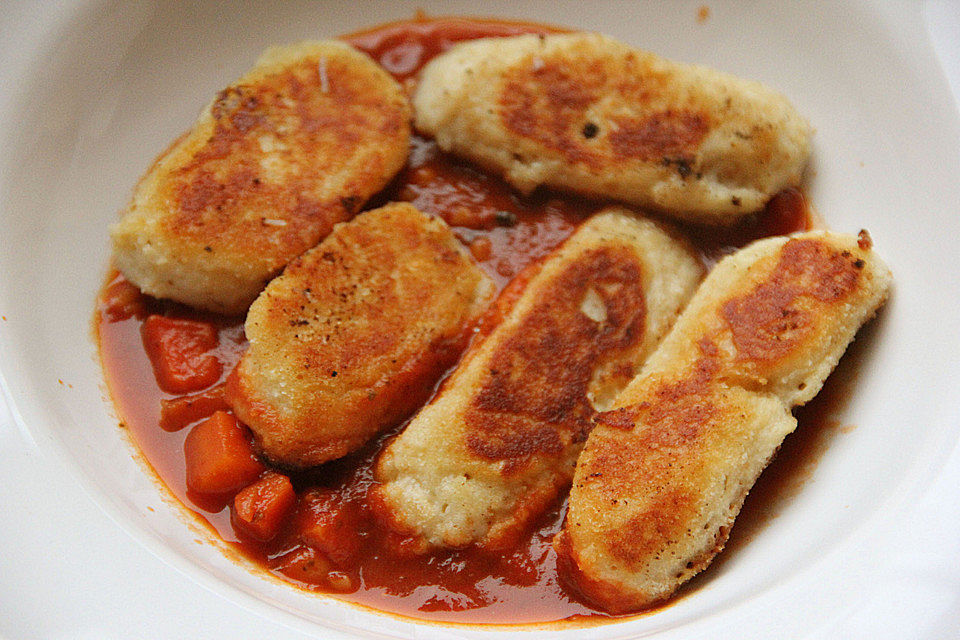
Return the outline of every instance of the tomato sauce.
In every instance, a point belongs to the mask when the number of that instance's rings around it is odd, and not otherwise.
[[[531,33],[543,34],[565,32],[570,29],[536,23],[452,17],[434,19],[419,17],[412,20],[383,25],[349,35],[342,38],[375,59],[400,82],[411,79],[429,60],[461,41],[486,37],[503,37]]]
[[[366,505],[366,494],[373,482],[372,465],[383,445],[404,426],[388,431],[356,453],[307,472],[287,473],[299,500],[279,524],[280,533],[265,543],[248,534],[264,529],[231,524],[232,495],[205,495],[187,489],[184,444],[194,426],[223,405],[218,390],[246,347],[242,318],[217,316],[142,295],[116,273],[101,293],[96,321],[104,370],[118,413],[152,467],[174,495],[204,520],[221,538],[256,563],[305,589],[337,593],[339,598],[386,611],[422,619],[471,623],[518,623],[608,617],[563,590],[550,541],[561,525],[566,503],[561,499],[514,549],[496,555],[473,549],[418,556],[405,554],[392,537],[373,522]],[[500,288],[530,262],[548,253],[603,204],[542,190],[521,197],[504,182],[441,152],[433,141],[415,135],[408,165],[387,189],[368,205],[368,209],[390,200],[408,200],[425,212],[444,218]],[[457,41],[478,37],[561,31],[544,25],[482,20],[417,18],[349,36],[345,39],[368,53],[409,88],[422,65]],[[174,394],[160,388],[144,343],[144,326],[173,324],[156,318],[187,322],[185,326],[207,325],[216,338],[213,348],[190,357],[205,364],[204,387]],[[773,199],[765,211],[723,231],[685,225],[706,265],[757,238],[811,228],[811,216],[801,191],[787,190]],[[239,514],[250,521],[254,502],[264,497],[251,489]],[[284,484],[268,473],[261,477],[264,490]],[[270,503],[286,509],[286,496]],[[801,420],[817,413],[807,409]],[[817,430],[812,424],[799,432]]]

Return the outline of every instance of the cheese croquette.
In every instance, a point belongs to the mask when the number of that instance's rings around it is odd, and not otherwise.
[[[688,220],[724,225],[761,208],[778,190],[798,184],[810,150],[811,128],[783,96],[758,83],[702,67],[673,62],[596,33],[573,33],[482,39],[461,44],[431,61],[423,70],[413,99],[416,129],[435,137],[441,148],[471,160],[499,174],[524,193],[542,185],[596,197],[616,199]]]
[[[370,196],[382,189],[406,161],[410,138],[410,105],[397,83],[368,56],[342,42],[326,41],[268,49],[249,72],[218,94],[189,131],[162,154],[139,182],[125,214],[111,229],[115,266],[146,294],[221,313],[242,313],[264,287],[288,262],[316,244],[338,223],[355,215]]]
[[[659,226],[618,207],[608,209],[587,221],[561,247],[520,274],[503,292],[482,324],[481,339],[475,342],[434,400],[419,412],[401,434],[385,448],[376,466],[377,485],[370,496],[371,507],[391,529],[416,541],[412,548],[459,547],[475,544],[489,548],[509,546],[567,487],[597,406],[604,409],[631,378],[676,318],[702,276],[702,268],[690,249]]]
[[[648,607],[670,596],[679,585],[707,566],[725,542],[746,495],[783,440],[797,425],[789,409],[813,398],[857,331],[887,298],[891,274],[871,248],[867,236],[855,237],[821,231],[762,240],[719,262],[637,378],[617,397],[612,410],[599,414],[576,468],[566,520],[554,543],[562,567],[571,584],[592,602],[615,614]]]
[[[441,220],[428,217],[409,204],[390,204],[338,225],[322,243],[295,260],[271,282],[251,306],[244,326],[250,346],[227,381],[226,398],[238,418],[252,429],[259,452],[275,464],[293,468],[311,467],[356,450],[382,429],[396,424],[426,400],[438,377],[457,360],[477,320],[493,297],[494,286]]]

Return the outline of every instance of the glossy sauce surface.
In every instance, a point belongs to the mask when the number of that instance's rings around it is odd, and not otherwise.
[[[558,579],[551,539],[561,525],[564,503],[557,504],[515,549],[498,556],[471,549],[423,556],[403,555],[389,534],[377,528],[367,512],[365,497],[372,480],[372,464],[385,442],[402,428],[402,424],[348,457],[290,477],[301,499],[312,488],[327,488],[351,515],[353,543],[359,553],[339,569],[340,580],[335,584],[311,572],[304,558],[313,551],[301,543],[291,519],[275,539],[265,544],[237,535],[230,521],[229,496],[200,496],[186,489],[183,443],[189,428],[171,432],[159,427],[161,400],[176,397],[159,389],[141,339],[141,325],[150,314],[209,321],[218,329],[217,355],[225,376],[232,370],[245,346],[242,318],[217,317],[132,292],[119,275],[103,289],[97,320],[103,366],[117,410],[150,464],[174,495],[212,526],[221,538],[256,563],[308,589],[340,592],[337,597],[389,612],[436,621],[518,623],[607,616],[567,594]],[[447,221],[500,288],[528,263],[547,254],[603,204],[538,190],[530,197],[519,197],[502,181],[440,152],[432,141],[415,136],[408,165],[387,189],[365,208],[392,200],[405,200]],[[417,20],[389,25],[345,38],[370,54],[410,89],[416,71],[428,60],[457,41],[477,37],[558,30],[542,25],[461,19]],[[709,267],[723,255],[757,238],[810,228],[812,222],[802,193],[790,189],[776,197],[764,212],[729,230],[684,227]],[[824,417],[814,403],[802,413],[797,439],[817,431]],[[741,518],[757,525],[764,517],[750,511],[750,503]],[[769,489],[764,509],[776,502],[777,487]]]

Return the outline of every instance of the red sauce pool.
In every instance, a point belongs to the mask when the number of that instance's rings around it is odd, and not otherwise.
[[[357,453],[308,472],[290,474],[299,496],[309,487],[324,487],[335,491],[342,503],[357,507],[361,552],[357,564],[343,569],[351,585],[339,598],[386,611],[421,619],[470,623],[519,623],[609,617],[569,595],[559,582],[551,539],[562,523],[563,500],[541,518],[534,530],[515,549],[497,556],[472,549],[414,557],[403,556],[367,515],[364,496],[373,481],[371,467],[384,442],[403,428],[399,425]],[[159,389],[141,339],[140,326],[149,313],[210,321],[218,328],[219,346],[216,352],[226,376],[246,346],[241,318],[218,317],[133,293],[126,313],[106,301],[111,287],[123,289],[121,275],[105,286],[96,321],[104,370],[118,413],[150,464],[172,493],[246,557],[281,576],[287,560],[304,550],[290,524],[269,544],[240,538],[231,525],[228,501],[194,494],[186,489],[183,442],[190,428],[168,433],[159,427],[160,400],[175,397]],[[440,152],[432,141],[415,136],[408,166],[368,208],[389,200],[408,200],[424,211],[444,218],[501,288],[528,263],[544,255],[561,242],[602,203],[561,196],[544,190],[521,198],[503,182]],[[458,41],[478,37],[561,30],[543,25],[466,19],[418,19],[386,25],[345,38],[367,52],[410,88],[416,73],[425,62]],[[792,189],[779,194],[762,213],[724,231],[685,226],[708,267],[723,255],[757,238],[811,228],[811,217],[801,192]],[[322,591],[330,587],[302,572],[288,571],[287,579],[306,589]],[[801,417],[816,416],[816,411],[807,410]],[[813,424],[799,431],[816,430]]]

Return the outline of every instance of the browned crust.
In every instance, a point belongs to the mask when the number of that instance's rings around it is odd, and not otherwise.
[[[747,294],[735,297],[722,304],[721,313],[732,335],[738,361],[773,362],[787,358],[803,346],[818,326],[818,315],[846,298],[858,289],[864,261],[845,250],[838,250],[825,243],[809,239],[792,239],[783,246],[778,263],[766,281],[759,283]]]
[[[327,77],[336,79],[323,88],[318,70],[319,56],[314,54],[252,83],[234,85],[220,92],[209,111],[213,121],[211,136],[180,166],[173,170],[158,190],[157,199],[171,204],[169,215],[164,218],[164,226],[186,242],[203,243],[214,251],[233,252],[269,261],[270,269],[277,269],[329,233],[334,224],[350,217],[396,170],[389,148],[407,145],[409,108],[399,95],[390,96],[380,75],[367,72],[352,59],[330,56],[325,59]],[[287,147],[282,154],[283,162],[299,168],[275,180],[259,163],[266,156],[260,145],[262,136],[276,137]],[[336,192],[315,195],[316,186],[343,169],[345,159],[355,154],[362,149],[367,160]],[[285,221],[284,226],[270,224],[274,220]]]
[[[624,249],[603,246],[579,258],[555,276],[540,294],[540,300],[506,336],[502,336],[491,360],[492,364],[464,417],[467,428],[466,444],[473,453],[485,459],[511,461],[503,470],[508,475],[532,455],[559,456],[570,443],[582,442],[591,427],[590,419],[595,412],[587,396],[588,385],[599,361],[625,351],[643,340],[646,318],[642,266],[634,254]],[[608,314],[606,323],[597,323],[580,312],[580,304],[591,288],[601,298]]]
[[[606,58],[570,56],[559,59],[531,56],[510,68],[503,78],[499,104],[499,116],[506,130],[557,152],[565,161],[598,170],[618,160],[658,161],[667,166],[685,167],[688,173],[695,160],[697,148],[711,127],[710,111],[705,108],[659,108],[655,105],[669,103],[669,79],[631,51],[623,56]],[[609,93],[614,93],[626,104],[651,106],[649,113],[637,113],[612,119],[615,126],[602,129],[588,117],[588,108]]]
[[[637,610],[636,599],[633,594],[626,595],[622,589],[607,581],[594,578],[580,568],[583,564],[566,531],[562,529],[553,539],[553,546],[557,556],[558,575],[564,586],[588,602],[612,614],[621,614]],[[655,606],[658,602],[650,600],[650,606]]]

